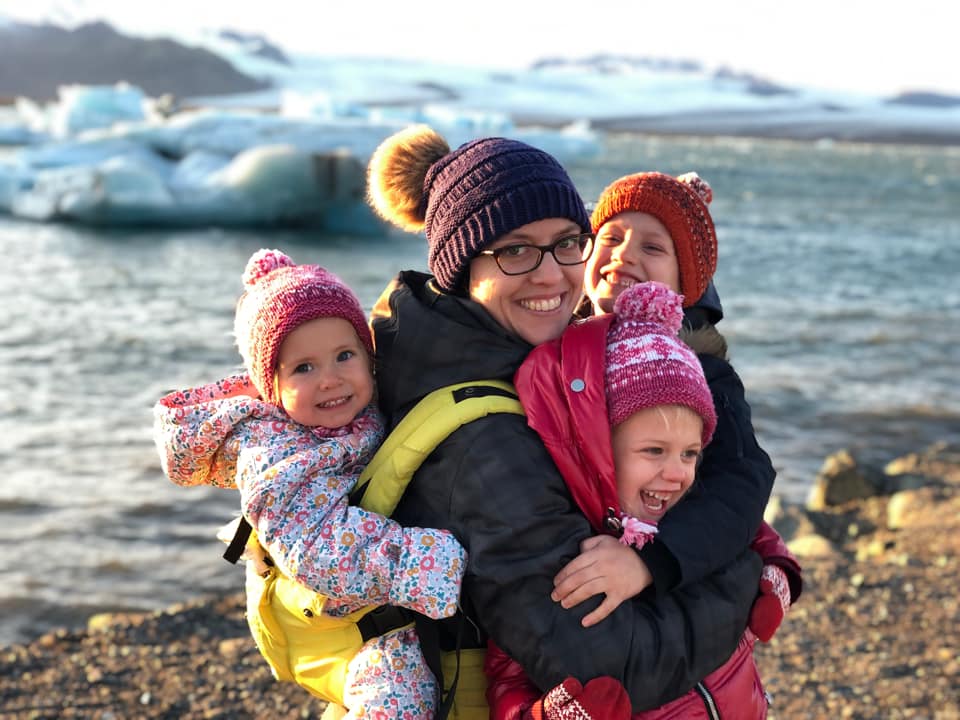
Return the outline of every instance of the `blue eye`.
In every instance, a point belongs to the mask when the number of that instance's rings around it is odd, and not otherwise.
[[[309,373],[312,369],[312,365],[309,363],[301,363],[294,368],[293,373],[296,374]]]
[[[355,357],[354,351],[350,350],[345,350],[340,352],[337,356],[337,362],[345,362]]]

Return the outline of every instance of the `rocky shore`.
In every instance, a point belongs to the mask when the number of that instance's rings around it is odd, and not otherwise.
[[[943,443],[891,461],[883,469],[864,468],[844,452],[827,459],[806,507],[771,502],[768,515],[804,565],[805,591],[774,639],[756,650],[761,670],[774,700],[772,720],[836,718],[960,720],[960,604],[957,589],[960,573],[960,443]],[[321,716],[325,705],[294,686],[275,683],[254,647],[244,621],[241,594],[186,604],[153,614],[96,616],[83,631],[54,631],[29,644],[0,648],[0,719],[75,718],[308,718]]]

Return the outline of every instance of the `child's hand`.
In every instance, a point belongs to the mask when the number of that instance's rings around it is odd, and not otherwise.
[[[524,712],[521,720],[628,720],[631,716],[631,704],[625,689],[621,683],[612,677],[603,676],[592,679],[584,685],[570,676],[551,690]]]
[[[611,613],[624,601],[637,595],[652,583],[652,576],[645,564],[633,549],[620,543],[613,537],[606,535],[598,535],[583,541],[580,547],[581,553],[558,573],[554,580],[554,589],[550,597],[568,609],[597,594],[604,594],[605,598],[598,607],[583,618],[582,625],[588,627],[597,624]]]
[[[751,609],[748,625],[750,629],[761,642],[769,642],[781,623],[790,607],[790,592],[788,579],[784,571],[776,565],[768,564],[763,566],[758,596]]]

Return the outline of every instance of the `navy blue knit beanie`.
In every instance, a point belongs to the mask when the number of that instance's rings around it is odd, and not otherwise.
[[[590,231],[590,218],[569,176],[551,155],[521,142],[503,138],[484,138],[467,143],[433,163],[424,178],[425,231],[429,246],[428,266],[442,290],[454,291],[462,279],[471,260],[482,250],[504,235],[526,224],[550,218],[567,218],[577,223],[585,233]]]

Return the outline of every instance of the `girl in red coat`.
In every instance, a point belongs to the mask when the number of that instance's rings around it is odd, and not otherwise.
[[[662,284],[651,282],[631,286],[618,297],[612,315],[601,315],[570,327],[560,339],[535,348],[514,378],[530,424],[542,437],[577,502],[599,534],[583,543],[581,554],[559,573],[553,598],[567,608],[601,594],[603,599],[583,621],[586,627],[601,621],[623,602],[645,590],[651,581],[638,553],[656,534],[659,521],[692,487],[699,457],[718,424],[713,397],[696,353],[677,338],[683,317],[681,297]],[[642,718],[764,718],[767,704],[752,653],[754,635],[748,631],[733,657],[684,696],[660,708],[632,716]],[[550,697],[534,702],[540,694],[526,682],[521,669],[500,651],[492,647],[486,660],[490,683],[488,694],[493,718],[550,717]],[[783,564],[799,576],[799,568],[774,531],[764,524],[753,545],[768,563]],[[629,718],[629,710],[593,707],[576,717]]]

